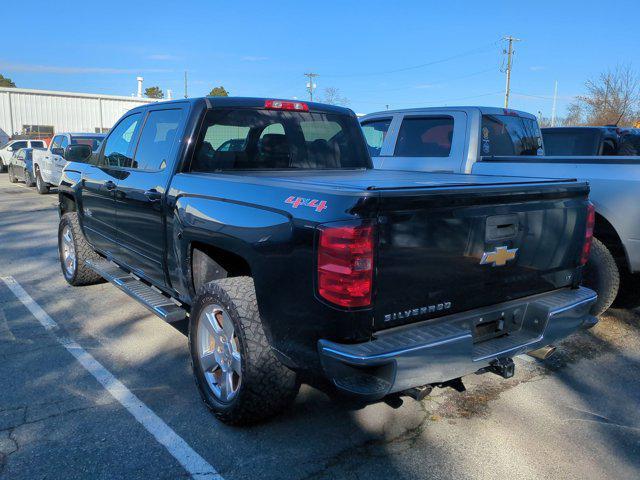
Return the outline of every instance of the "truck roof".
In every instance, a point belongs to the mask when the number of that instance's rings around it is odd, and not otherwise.
[[[162,106],[187,102],[193,104],[204,102],[208,108],[264,108],[266,100],[274,100],[286,102],[294,102],[303,103],[308,106],[310,111],[350,115],[355,117],[355,113],[351,109],[338,106],[314,102],[310,102],[297,99],[285,99],[273,97],[229,97],[208,96],[204,97],[197,97],[185,99],[179,99],[157,103],[146,104],[134,108],[130,111],[135,111]]]
[[[440,107],[425,107],[401,109],[379,111],[368,114],[365,117],[376,115],[413,112],[420,113],[456,111],[462,111],[467,112],[474,111],[478,111],[482,114],[489,115],[502,115],[508,112],[510,114],[515,114],[522,117],[537,119],[534,115],[527,112],[517,110],[500,108],[499,107],[477,106],[444,106]]]

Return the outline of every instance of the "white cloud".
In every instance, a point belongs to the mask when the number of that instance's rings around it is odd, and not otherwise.
[[[437,84],[420,84],[418,85],[417,85],[413,88],[422,89],[429,89],[438,86]]]
[[[147,69],[143,68],[135,69],[126,69],[106,67],[89,67],[67,66],[59,66],[32,64],[16,64],[0,62],[0,69],[7,71],[14,72],[43,73],[50,73],[67,75],[78,74],[90,74],[94,73],[109,74],[139,74],[144,72],[149,73],[166,73],[172,71],[165,69]]]
[[[244,56],[240,58],[242,61],[253,62],[265,61],[269,59],[268,57],[264,56]]]

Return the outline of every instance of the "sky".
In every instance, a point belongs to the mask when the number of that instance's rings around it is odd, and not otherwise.
[[[0,51],[0,74],[12,78],[18,87],[131,96],[136,90],[136,76],[144,76],[144,87],[157,85],[166,92],[170,88],[174,98],[184,96],[184,72],[188,71],[188,96],[204,96],[215,86],[223,85],[231,95],[307,99],[305,72],[317,72],[315,97],[322,99],[326,87],[336,88],[358,114],[387,109],[445,105],[503,105],[505,84],[504,35],[516,36],[510,107],[550,117],[554,85],[558,81],[558,116],[562,116],[574,96],[584,93],[584,82],[617,65],[630,65],[640,73],[640,1],[593,2],[588,0],[436,1],[275,1],[189,1],[175,2],[123,1],[94,2],[67,0],[54,4],[39,1],[15,2],[1,8],[4,17],[24,20],[2,22],[3,47]]]

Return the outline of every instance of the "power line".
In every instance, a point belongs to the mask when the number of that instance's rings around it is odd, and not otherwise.
[[[439,79],[432,84],[434,85],[464,79],[476,76],[493,71],[495,71],[495,67],[490,68],[468,74],[460,76],[453,77],[442,79],[444,78]],[[366,91],[358,91],[358,93],[381,93],[398,91],[405,90],[413,88],[420,88],[413,85],[405,85],[405,86],[386,89],[382,89]]]
[[[503,39],[499,39],[489,44],[464,52],[440,59],[424,63],[391,70],[373,72],[346,74],[323,74],[323,77],[340,78],[359,77],[368,76],[383,75],[402,72],[426,67],[473,55],[487,51],[494,47]]]
[[[418,102],[414,101],[413,103],[419,103],[423,105],[427,105],[445,103],[476,98],[486,97],[489,96],[502,94],[504,92],[501,90],[499,91],[486,93],[475,95],[466,96],[460,97],[455,98],[443,99],[427,102]],[[381,100],[359,100],[357,99],[352,101],[360,103],[377,104],[385,104],[385,101]]]

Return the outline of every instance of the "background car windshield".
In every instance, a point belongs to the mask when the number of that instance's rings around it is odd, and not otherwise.
[[[192,171],[246,170],[252,169],[320,169],[369,168],[371,162],[362,142],[362,134],[356,119],[348,115],[324,113],[262,110],[237,110],[211,110],[206,116],[192,164]]]
[[[510,156],[535,155],[542,154],[542,143],[540,131],[536,120],[514,115],[483,115],[481,134],[481,155],[486,156]]]

